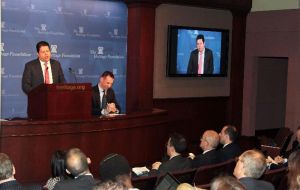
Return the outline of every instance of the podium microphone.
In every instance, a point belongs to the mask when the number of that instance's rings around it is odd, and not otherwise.
[[[77,83],[77,79],[75,71],[70,67],[68,69],[70,73],[74,76],[75,82],[76,83]]]

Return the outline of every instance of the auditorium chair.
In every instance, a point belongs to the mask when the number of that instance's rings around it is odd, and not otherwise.
[[[284,128],[280,128],[274,139],[267,138],[263,137],[261,139],[261,149],[267,156],[271,156],[273,158],[279,155],[284,155],[291,140],[293,133],[289,128],[283,127]]]
[[[236,165],[235,158],[224,162],[216,164],[205,166],[199,167],[196,172],[194,178],[193,183],[199,187],[199,186],[202,187],[207,186],[211,181],[214,178],[221,175],[232,175],[235,165]]]
[[[281,186],[283,185],[280,183],[283,183],[287,174],[287,167],[283,167],[281,168],[270,170],[266,170],[262,177],[261,178],[261,179],[269,182],[273,184],[275,188],[276,189],[277,189]]]
[[[196,168],[192,168],[194,169],[189,169],[181,171],[175,172],[170,173],[181,183],[187,183],[192,184],[194,179],[195,174],[197,170]]]
[[[138,189],[145,190],[154,190],[157,183],[157,181],[158,177],[156,176],[144,176],[142,177],[132,178],[132,181],[133,187]]]

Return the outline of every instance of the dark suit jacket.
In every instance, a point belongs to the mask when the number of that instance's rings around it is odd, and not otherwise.
[[[36,59],[26,63],[22,79],[22,87],[23,91],[27,94],[33,89],[44,82],[43,72],[40,63],[39,59]],[[57,60],[50,59],[51,68],[52,72],[53,83],[64,83],[65,81],[64,75],[60,64]]]
[[[92,88],[92,114],[95,115],[101,115],[101,111],[102,109],[100,107],[101,104],[100,99],[100,94],[98,86],[98,84]],[[120,114],[121,110],[121,109],[115,97],[114,89],[110,88],[108,89],[107,90],[106,95],[107,99],[107,103],[115,103],[116,107],[119,111]]]
[[[247,190],[275,190],[274,186],[270,183],[266,181],[254,179],[255,178],[245,177],[244,178],[240,178],[239,181],[245,186]]]
[[[229,144],[223,148],[222,147],[219,151],[220,155],[220,158],[222,162],[238,157],[242,153],[241,150],[240,146],[238,144],[234,143],[231,143]]]
[[[14,180],[10,181],[0,184],[0,190],[40,190],[42,189],[41,186],[35,185],[31,185],[23,186],[16,181],[17,180]]]
[[[94,187],[95,183],[93,176],[89,175],[81,175],[74,179],[70,179],[61,181],[57,183],[54,187],[54,190],[90,190]]]
[[[213,54],[211,50],[207,48],[205,48],[204,63],[204,73],[202,74],[213,74],[214,67],[213,62]],[[198,74],[198,49],[196,49],[191,52],[188,66],[187,73],[188,74]]]
[[[192,159],[192,167],[195,168],[196,168],[207,165],[216,164],[220,162],[219,155],[218,151],[214,149],[210,151],[205,153],[206,154],[200,154],[195,157],[193,161]]]
[[[188,158],[181,156],[183,155],[180,155],[176,156],[171,159],[166,161],[167,162],[162,163],[158,169],[159,170],[152,170],[150,171],[150,175],[162,174],[168,172],[180,171],[182,170],[191,168],[191,160]]]

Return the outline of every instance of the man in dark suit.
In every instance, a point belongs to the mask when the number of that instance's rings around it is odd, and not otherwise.
[[[236,127],[232,125],[225,125],[219,134],[220,138],[220,142],[223,146],[219,151],[220,153],[220,157],[223,162],[237,157],[242,153],[241,150],[240,146],[237,144],[235,142],[238,136],[238,133]]]
[[[192,167],[195,168],[202,166],[207,165],[215,164],[220,162],[219,158],[219,154],[216,148],[218,146],[219,142],[219,136],[217,132],[213,130],[208,130],[206,131],[205,131],[200,140],[200,146],[203,151],[203,153],[196,156],[196,157],[192,154],[190,154],[190,156],[193,160],[192,161]]]
[[[74,176],[74,179],[70,179],[61,181],[56,184],[54,188],[54,190],[65,190],[69,189],[76,190],[83,190],[81,189],[91,190],[95,184],[95,181],[92,175],[89,170],[88,165],[88,159],[86,156],[80,149],[76,148],[71,148],[68,152],[66,156],[66,161],[67,171]]]
[[[239,157],[233,173],[236,178],[245,186],[247,190],[275,190],[274,186],[270,183],[266,181],[261,180],[257,180],[261,177],[264,172],[266,168],[266,159],[265,157],[262,153],[257,150],[249,150],[247,151],[246,151],[241,155]]]
[[[180,171],[182,170],[191,168],[191,160],[188,158],[182,156],[181,154],[185,151],[187,147],[187,143],[185,138],[180,134],[174,133],[175,134],[171,134],[166,145],[167,153],[169,157],[169,158],[166,162],[160,163],[162,162],[157,162],[153,163],[151,172],[149,173],[152,175],[160,174],[168,172]]]
[[[58,61],[51,59],[51,54],[50,47],[49,43],[44,41],[39,41],[36,46],[37,54],[38,58],[27,63],[26,63],[22,79],[22,87],[23,91],[27,94],[33,89],[39,85],[44,83],[48,84],[57,83],[64,83],[65,81],[64,75],[60,64]]]
[[[23,186],[16,180],[14,176],[15,174],[15,169],[13,164],[8,155],[4,154],[5,153],[0,153],[0,189],[3,190],[19,190],[23,189],[32,190],[40,190],[42,189],[41,186],[35,185],[27,186]]]
[[[112,87],[114,80],[114,75],[113,73],[109,71],[105,71],[101,76],[97,85],[92,88],[92,114],[95,115],[106,115],[112,113],[120,113],[121,109],[118,103],[117,102],[114,91],[111,87]]]
[[[187,70],[187,74],[201,75],[202,74],[213,74],[214,69],[213,60],[213,55],[212,50],[209,49],[205,47],[205,40],[203,35],[201,34],[197,36],[196,41],[197,49],[196,49],[191,52],[188,66]]]

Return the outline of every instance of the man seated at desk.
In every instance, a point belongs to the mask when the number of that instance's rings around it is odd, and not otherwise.
[[[111,88],[113,84],[114,80],[114,75],[113,73],[109,71],[105,71],[101,76],[97,85],[93,87],[92,92],[92,114],[95,115],[106,115],[112,113],[120,113],[120,107],[116,100],[114,90]]]

